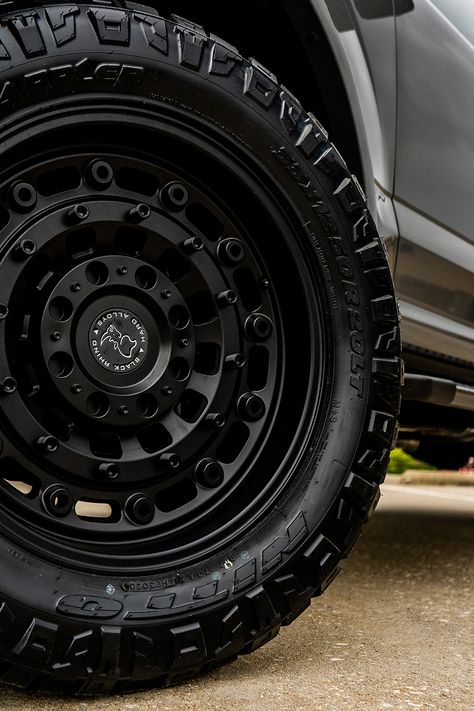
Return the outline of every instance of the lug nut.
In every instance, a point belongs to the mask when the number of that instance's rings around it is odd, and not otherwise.
[[[199,251],[203,250],[204,246],[204,241],[199,237],[193,237],[185,240],[181,245],[183,250],[188,254],[192,254]]]
[[[268,317],[262,314],[252,314],[247,319],[244,326],[247,337],[253,341],[260,342],[268,339],[273,334],[273,323]]]
[[[0,321],[3,320],[5,320],[8,316],[9,310],[6,304],[0,304]]]
[[[124,265],[123,265],[117,268],[117,274],[120,276],[125,276],[128,272],[128,268]]]
[[[258,396],[253,393],[246,393],[239,398],[238,405],[238,411],[243,420],[254,422],[262,419],[266,412],[266,407],[264,401]]]
[[[127,416],[129,413],[129,408],[125,406],[120,406],[117,411],[120,416]]]
[[[130,521],[138,525],[145,525],[152,522],[155,514],[155,506],[153,500],[149,497],[143,494],[135,494],[128,499],[125,506],[125,512]]]
[[[82,391],[82,387],[81,385],[76,383],[71,386],[71,392],[74,394],[80,394]]]
[[[271,285],[271,283],[269,279],[267,278],[262,278],[260,281],[260,286],[265,290],[266,290],[270,289]]]
[[[161,202],[165,208],[175,211],[179,211],[185,207],[189,199],[189,195],[185,186],[178,182],[170,182],[161,189],[160,194],[160,198]]]
[[[225,358],[225,365],[228,370],[234,369],[240,369],[245,366],[246,361],[245,356],[241,353],[236,353],[230,355]]]
[[[19,212],[26,213],[32,210],[36,206],[37,200],[37,194],[35,188],[27,182],[19,182],[11,186],[9,193],[9,199],[11,206]]]
[[[32,256],[36,252],[37,248],[36,244],[33,240],[25,239],[20,242],[14,249],[14,256],[16,260],[21,261],[25,260]]]
[[[58,342],[62,338],[62,334],[58,331],[56,331],[50,334],[50,340],[54,342]]]
[[[74,498],[69,490],[64,487],[58,485],[54,485],[45,490],[42,497],[43,505],[48,512],[54,516],[63,517],[68,515],[74,506]]]
[[[70,288],[72,293],[78,293],[81,289],[82,288],[80,283],[76,282],[72,284]]]
[[[220,463],[212,459],[208,458],[203,460],[196,466],[195,473],[196,479],[198,483],[207,488],[215,488],[221,485],[224,480],[224,470]]]
[[[168,290],[163,290],[161,293],[161,298],[165,299],[166,300],[172,297],[172,293],[171,291],[167,289]]]
[[[169,397],[169,396],[173,395],[173,390],[171,386],[165,386],[162,388],[162,392],[164,395]]]
[[[109,462],[105,462],[100,465],[98,469],[99,475],[103,478],[110,480],[116,480],[120,475],[120,468],[118,464]]]
[[[85,173],[87,182],[94,188],[102,191],[111,185],[114,175],[114,170],[108,162],[101,160],[96,160],[88,165]]]
[[[13,378],[7,375],[0,383],[0,389],[1,393],[5,395],[9,395],[15,393],[17,389],[17,381]]]
[[[58,451],[60,445],[58,439],[52,436],[48,435],[46,436],[42,436],[37,439],[36,444],[38,448],[47,454],[52,454]]]
[[[139,223],[149,218],[151,214],[151,208],[147,204],[143,203],[139,203],[129,211],[128,216],[130,220],[135,223]]]
[[[185,349],[189,347],[190,345],[190,340],[186,338],[183,338],[178,341],[178,346],[181,348]]]
[[[234,266],[242,261],[245,255],[245,249],[243,244],[239,240],[232,238],[228,239],[225,239],[219,243],[217,250],[217,256],[222,263],[228,266]]]
[[[238,297],[235,291],[231,290],[226,290],[216,295],[216,299],[219,306],[223,308],[234,305],[238,302]]]
[[[220,429],[224,427],[226,423],[226,419],[224,414],[220,413],[210,413],[206,416],[205,420],[207,424],[217,429]]]
[[[68,211],[67,216],[68,222],[71,224],[76,224],[87,219],[90,213],[89,208],[84,204],[77,204]]]
[[[181,464],[181,459],[177,454],[173,453],[167,453],[160,456],[159,462],[167,468],[174,469],[178,469]]]

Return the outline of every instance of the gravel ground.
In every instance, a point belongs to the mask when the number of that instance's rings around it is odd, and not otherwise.
[[[474,492],[449,487],[420,489],[389,484],[377,513],[340,575],[325,595],[270,645],[205,678],[178,688],[109,699],[69,701],[32,697],[0,689],[0,711],[169,711],[300,711],[363,711],[390,709],[449,711],[474,711]]]

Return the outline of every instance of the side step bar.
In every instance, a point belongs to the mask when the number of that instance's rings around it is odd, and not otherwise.
[[[403,392],[403,399],[409,401],[416,401],[474,411],[474,386],[457,383],[450,380],[433,377],[414,374],[406,374]]]

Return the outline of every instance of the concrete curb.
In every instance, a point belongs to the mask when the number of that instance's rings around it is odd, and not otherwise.
[[[408,470],[402,475],[387,475],[386,482],[392,484],[397,483],[401,485],[418,485],[437,486],[441,485],[460,486],[474,486],[474,474],[443,470],[435,471],[426,471]]]

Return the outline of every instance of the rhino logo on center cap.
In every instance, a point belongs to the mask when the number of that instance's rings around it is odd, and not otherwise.
[[[123,335],[112,323],[101,337],[100,344],[102,347],[106,341],[111,341],[113,344],[114,350],[117,350],[125,359],[131,359],[135,350],[138,346],[138,340],[132,340],[127,334]]]

